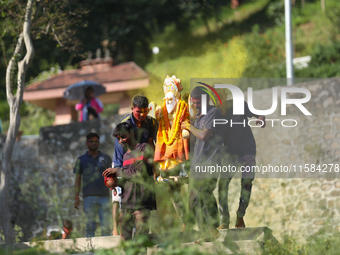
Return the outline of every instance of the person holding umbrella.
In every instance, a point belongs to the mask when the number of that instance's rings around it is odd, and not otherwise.
[[[100,112],[102,112],[104,108],[102,103],[99,99],[95,97],[94,93],[94,89],[91,87],[87,87],[85,91],[85,98],[80,101],[80,103],[76,104],[75,109],[80,112],[79,118],[79,122],[89,120],[95,118],[99,118],[100,116]]]

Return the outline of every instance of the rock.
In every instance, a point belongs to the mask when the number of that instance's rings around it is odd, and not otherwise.
[[[73,150],[77,149],[77,148],[79,145],[79,143],[75,141],[71,142],[71,143],[69,147],[69,149],[73,151]]]
[[[336,181],[338,182],[335,182],[334,186],[337,188],[340,188],[340,181]]]
[[[318,192],[320,190],[320,186],[317,184],[313,184],[309,186],[309,190],[313,192]]]
[[[86,135],[87,132],[86,129],[80,129],[79,131],[79,135],[82,136]]]
[[[69,139],[75,134],[72,132],[70,133],[62,133],[61,136],[65,138]]]
[[[333,200],[329,200],[328,203],[328,207],[332,208],[333,206],[334,208],[335,202],[334,200]]]
[[[335,134],[330,132],[329,133],[325,133],[323,137],[325,141],[326,140],[331,140],[335,138]]]
[[[326,207],[327,204],[327,200],[325,199],[323,199],[319,201],[319,207],[323,208]]]
[[[336,116],[334,117],[333,118],[333,122],[340,122],[340,116]]]
[[[292,162],[293,161],[297,160],[297,156],[294,154],[290,154],[289,158]]]
[[[282,142],[283,144],[287,145],[291,145],[291,141],[287,139],[283,139]]]
[[[48,136],[50,138],[54,138],[56,136],[55,133],[49,133]]]
[[[330,196],[335,197],[339,197],[340,195],[340,191],[336,190],[332,191],[330,194]]]

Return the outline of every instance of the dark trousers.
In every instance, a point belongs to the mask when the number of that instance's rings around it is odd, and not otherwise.
[[[132,209],[123,209],[121,215],[120,214],[120,219],[122,226],[122,232],[121,236],[123,240],[132,240],[132,233],[134,227],[135,229],[135,236],[137,237],[141,235],[148,235],[149,233],[149,222],[151,210],[147,209],[134,210]]]
[[[212,191],[215,189],[217,179],[212,178],[202,179],[195,179],[191,178],[189,183],[190,187],[190,191],[189,204],[195,218],[200,231],[207,234],[210,234],[209,229],[213,229],[218,227],[218,211],[216,199]]]
[[[251,194],[252,187],[252,183],[255,177],[255,173],[249,172],[243,172],[241,182],[241,191],[239,205],[237,212],[237,217],[244,217],[247,207],[248,207]],[[230,177],[226,178],[220,178],[218,187],[219,199],[219,206],[221,218],[221,222],[229,226],[230,221],[230,217],[228,205],[228,194],[229,184],[233,176],[231,172]],[[255,155],[246,155],[233,161],[232,163],[238,166],[247,166],[251,167],[256,165]]]

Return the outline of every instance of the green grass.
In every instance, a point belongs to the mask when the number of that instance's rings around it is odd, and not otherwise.
[[[256,1],[248,2],[239,7],[236,11],[232,10],[229,6],[224,6],[221,8],[221,12],[218,17],[214,17],[209,19],[207,23],[209,27],[210,32],[218,32],[223,26],[237,22],[241,22],[248,19],[252,15],[263,9],[270,1],[268,0],[260,0]],[[193,36],[206,36],[209,32],[201,19],[191,21],[190,26]]]
[[[150,100],[158,102],[164,97],[162,88],[163,80],[166,74],[172,76],[174,74],[182,80],[184,91],[190,91],[190,78],[200,77],[213,78],[227,77],[236,78],[240,78],[248,60],[245,50],[243,41],[238,38],[235,38],[227,44],[223,44],[218,41],[214,44],[205,44],[204,46],[206,54],[197,57],[187,56],[183,56],[177,59],[171,60],[161,63],[153,63],[146,66],[146,70],[151,72],[158,77],[162,77],[161,81],[151,79],[150,86],[145,91]]]
[[[286,78],[285,55],[285,30],[284,25],[275,25],[274,19],[267,16],[268,1],[262,0],[248,3],[235,10],[225,7],[220,17],[220,23],[215,18],[209,19],[210,34],[202,21],[193,21],[189,27],[182,31],[174,26],[169,26],[163,34],[157,36],[153,45],[160,47],[160,53],[144,68],[159,78],[154,84],[151,80],[151,86],[144,91],[151,99],[156,101],[163,96],[161,86],[166,75],[175,75],[182,80],[185,92],[189,90],[189,78],[207,77],[214,78],[237,78],[241,77],[254,78]],[[330,15],[336,16],[340,9],[334,0],[328,0],[326,7],[326,12],[322,12],[319,1],[305,3],[305,8],[293,7],[293,18],[294,58],[309,55],[315,57],[321,53],[316,52],[318,45],[327,45],[333,48],[334,33],[340,29],[340,24],[335,24],[330,19]],[[310,78],[338,76],[337,68],[339,68],[340,58],[336,58],[335,62],[325,61],[321,64],[313,64],[313,59],[309,69],[295,70],[296,76],[300,78]],[[330,52],[335,50],[329,49]]]

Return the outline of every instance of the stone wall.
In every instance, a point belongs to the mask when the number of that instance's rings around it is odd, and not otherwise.
[[[294,105],[288,107],[286,116],[280,116],[279,110],[266,118],[271,119],[294,119],[298,121],[298,125],[293,128],[282,127],[278,121],[273,129],[267,121],[267,127],[263,129],[259,128],[252,128],[257,144],[257,165],[288,166],[292,164],[298,166],[308,164],[340,164],[340,78],[335,78],[296,85],[308,89],[311,93],[311,100],[304,105],[311,112],[312,116],[306,116]],[[308,176],[314,178],[261,178],[261,174],[257,174],[257,178],[254,180],[251,201],[245,219],[247,226],[252,227],[265,225],[274,230],[274,236],[281,237],[286,234],[294,234],[297,238],[310,235],[325,227],[328,234],[340,230],[340,186],[339,173],[329,174],[316,172]],[[230,196],[230,209],[233,222],[230,224],[235,224],[236,212],[238,205],[240,179],[236,179],[231,182]],[[255,108],[262,109],[269,109],[271,105],[271,88],[254,93]],[[299,177],[304,177],[307,173],[301,173]],[[261,106],[255,103],[260,102]]]
[[[113,148],[114,140],[112,136],[112,132],[116,125],[120,120],[122,116],[114,116],[101,120],[94,120],[85,122],[59,126],[42,128],[40,132],[39,138],[31,139],[25,139],[24,137],[16,143],[13,151],[11,168],[11,182],[10,199],[12,218],[17,226],[21,228],[23,235],[20,241],[28,241],[33,237],[42,235],[47,226],[59,224],[59,219],[71,219],[79,232],[84,232],[84,219],[82,210],[77,210],[73,208],[74,196],[73,190],[75,177],[73,173],[73,168],[77,157],[85,153],[87,149],[86,144],[86,135],[90,132],[96,132],[100,134],[101,150],[109,155],[113,155]],[[0,151],[4,140],[3,136],[0,145]]]
[[[52,223],[58,224],[58,217],[68,218],[74,221],[79,232],[84,230],[84,220],[82,210],[78,211],[73,208],[73,191],[74,179],[73,168],[76,158],[86,151],[85,136],[89,131],[95,131],[101,134],[101,149],[109,155],[113,154],[113,140],[111,133],[120,117],[115,116],[101,121],[92,121],[61,126],[42,128],[39,139],[22,140],[17,142],[14,149],[12,161],[11,198],[11,211],[15,222],[23,231],[22,241],[29,240],[32,236],[41,235],[44,228]],[[267,119],[282,119],[286,118],[298,120],[298,125],[294,128],[284,128],[278,121],[273,128],[268,123],[265,129],[253,128],[254,135],[257,143],[257,165],[287,165],[294,164],[298,165],[311,164],[340,164],[340,79],[336,78],[295,85],[306,88],[313,94],[311,100],[304,104],[313,116],[305,116],[294,106],[288,106],[287,117],[281,117],[279,109]],[[321,175],[316,178],[262,178],[261,174],[257,174],[253,187],[251,201],[245,217],[245,221],[248,227],[267,226],[274,230],[273,235],[279,238],[286,234],[295,234],[299,237],[311,235],[324,226],[328,234],[340,230],[340,180],[334,176]],[[234,178],[230,184],[229,201],[231,216],[231,227],[234,227],[240,191],[240,179]],[[268,109],[271,105],[271,88],[254,92],[255,108]],[[176,217],[170,222],[179,223]],[[0,141],[0,151],[2,146]]]

